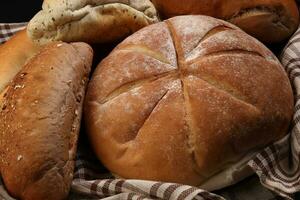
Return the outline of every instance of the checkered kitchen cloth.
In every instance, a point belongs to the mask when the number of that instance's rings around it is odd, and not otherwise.
[[[295,112],[290,134],[281,140],[268,147],[253,158],[248,164],[257,174],[261,183],[259,185],[257,177],[249,178],[245,181],[234,186],[225,189],[221,191],[217,191],[218,195],[207,192],[198,188],[179,184],[137,180],[130,180],[114,179],[110,173],[95,159],[85,140],[84,136],[81,136],[76,159],[76,164],[70,199],[131,199],[162,199],[179,200],[183,199],[210,200],[239,200],[262,199],[266,200],[281,199],[277,195],[289,199],[293,199],[293,195],[300,190],[300,165],[299,161],[300,151],[300,27],[281,54],[281,60],[290,78],[295,94]],[[0,24],[0,44],[6,41],[15,33],[25,27],[26,23],[19,23],[17,24]],[[3,185],[0,180],[0,199],[12,200],[6,192]],[[266,187],[271,190],[264,189],[261,184]],[[255,184],[249,185],[253,182]]]

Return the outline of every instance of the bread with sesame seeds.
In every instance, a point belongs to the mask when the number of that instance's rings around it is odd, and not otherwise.
[[[106,43],[120,40],[124,38],[139,29],[143,27],[158,21],[157,13],[152,3],[148,0],[45,0],[43,4],[43,9],[33,17],[33,19],[29,22],[28,29],[29,36],[36,42],[42,44],[48,43],[49,41],[60,40],[67,42],[76,41],[81,41],[91,43]]]
[[[82,43],[73,43],[69,44],[59,42],[55,42],[45,47],[26,64],[9,85],[3,101],[3,105],[0,114],[0,171],[5,185],[10,195],[18,199],[27,200],[61,200],[67,198],[73,176],[74,164],[84,96],[91,65],[93,54],[92,50],[89,45]]]
[[[9,40],[5,44],[0,45],[0,109],[1,107],[1,103],[4,93],[4,91],[9,83],[14,77],[22,68],[25,63],[33,56],[39,52],[40,46],[33,43],[26,34],[26,30],[24,29],[17,33]]]
[[[97,67],[89,84],[84,107],[86,130],[95,153],[102,162],[113,174],[128,179],[141,179],[179,183],[197,186],[203,189],[212,190],[221,188],[237,182],[252,172],[246,164],[252,156],[263,148],[286,136],[293,112],[293,94],[289,80],[282,66],[275,56],[260,42],[230,23],[207,16],[177,16],[160,23],[148,26],[128,37],[113,50]]]

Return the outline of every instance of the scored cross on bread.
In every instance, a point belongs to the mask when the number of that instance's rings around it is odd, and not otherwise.
[[[85,106],[86,127],[94,150],[105,166],[115,174],[122,177],[176,182],[199,186],[217,174],[228,169],[245,156],[284,136],[287,132],[293,109],[293,99],[291,87],[282,67],[274,55],[259,42],[236,27],[226,22],[205,16],[181,16],[144,28],[126,39],[105,59],[98,66],[89,85]],[[215,189],[222,186],[216,184],[205,189]],[[230,181],[225,178],[225,186]]]

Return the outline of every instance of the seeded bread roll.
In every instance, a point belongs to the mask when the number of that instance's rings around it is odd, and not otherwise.
[[[170,19],[164,22],[149,26],[130,36],[114,49],[112,53],[99,64],[89,84],[84,109],[87,132],[95,152],[104,165],[114,174],[120,177],[134,179],[146,179],[159,181],[174,182],[198,186],[208,190],[218,189],[250,175],[246,164],[254,153],[286,135],[293,112],[293,98],[291,86],[282,66],[273,54],[261,43],[230,23],[205,16],[182,16]]]
[[[159,12],[166,18],[178,15],[189,14],[199,14],[211,16],[226,20],[238,26],[251,35],[266,43],[271,43],[280,42],[287,39],[297,29],[299,22],[299,15],[297,6],[295,0],[213,0],[188,0],[184,1],[178,0],[152,0]]]
[[[148,0],[63,0],[44,0],[43,9],[33,17],[28,26],[28,35],[36,42],[42,44],[48,43],[50,41],[62,40],[66,42],[77,41],[82,41],[92,43],[104,43],[116,41],[122,39],[132,33],[143,27],[158,21],[157,14],[153,4]]]
[[[61,200],[67,198],[73,176],[74,162],[81,117],[83,99],[85,94],[85,88],[89,74],[93,55],[91,48],[87,44],[81,43],[74,43],[70,44],[62,43],[53,43],[44,48],[26,64],[13,80],[8,89],[5,95],[2,108],[0,112],[0,169],[2,178],[7,189],[12,196],[18,199],[27,200]]]
[[[4,92],[4,91],[9,83],[14,77],[22,68],[25,63],[32,57],[36,54],[37,54],[40,48],[39,46],[34,44],[28,37],[26,33],[26,30],[22,30],[15,35],[8,41],[0,46],[0,107],[1,109],[1,104]]]

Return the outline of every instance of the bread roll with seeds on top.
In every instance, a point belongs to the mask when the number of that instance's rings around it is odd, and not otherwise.
[[[73,178],[74,162],[81,117],[83,100],[85,95],[85,89],[89,75],[93,54],[92,49],[86,43],[73,43],[69,44],[60,42],[48,45],[41,50],[37,55],[30,59],[10,84],[3,101],[3,105],[0,114],[0,171],[5,185],[9,193],[15,198],[25,200],[62,200],[67,198],[70,189],[70,185]]]

